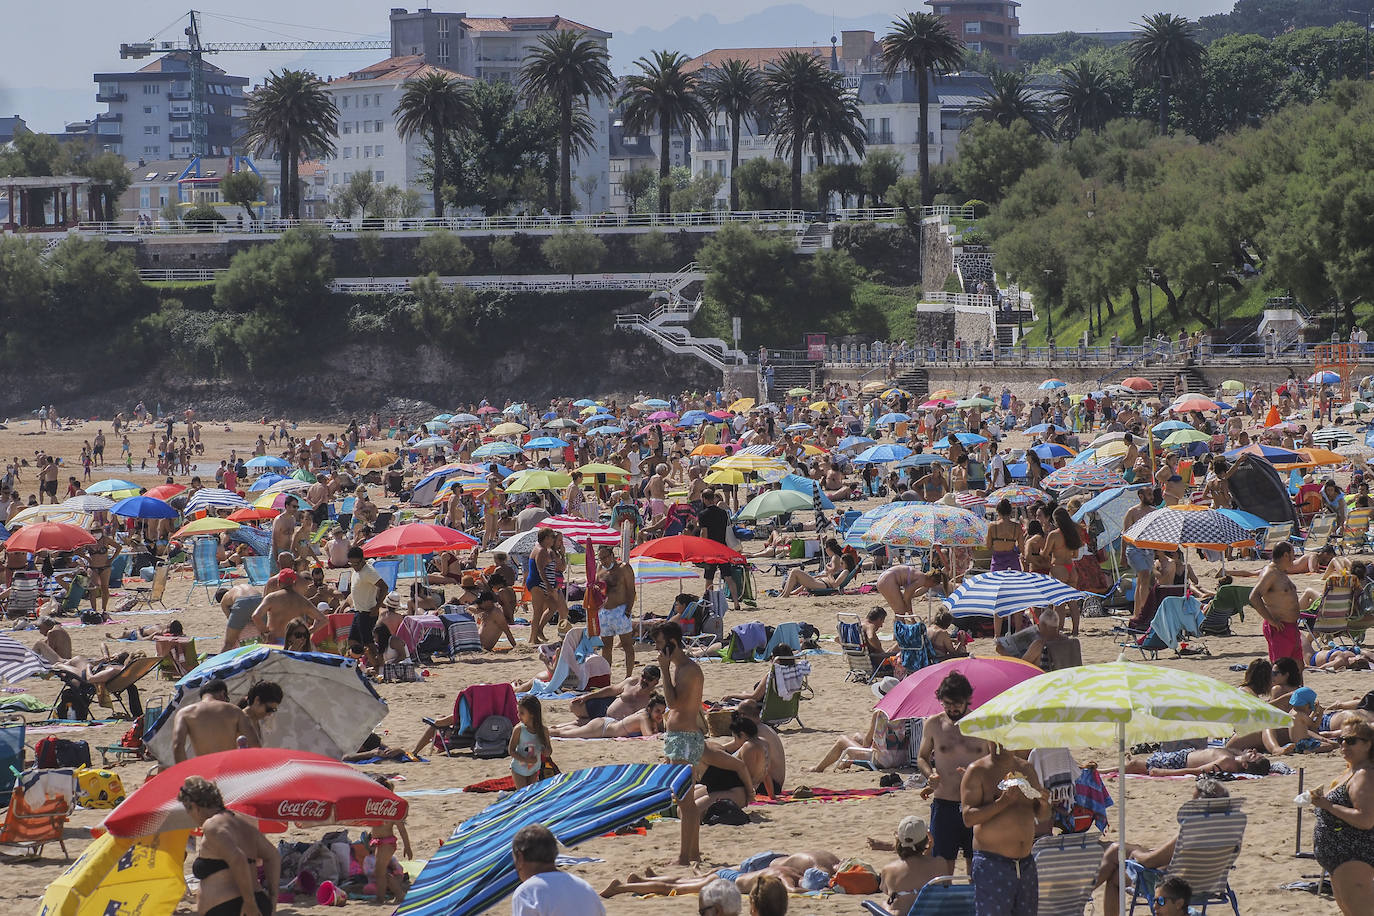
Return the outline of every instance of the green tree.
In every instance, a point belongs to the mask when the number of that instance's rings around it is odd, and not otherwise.
[[[1196,78],[1202,69],[1203,48],[1196,38],[1193,25],[1187,18],[1167,13],[1159,13],[1145,17],[1128,46],[1128,53],[1133,71],[1141,81],[1155,85],[1158,99],[1160,134],[1168,133],[1170,82],[1176,90],[1186,80]]]
[[[403,140],[418,135],[423,137],[429,150],[432,164],[430,176],[435,217],[443,217],[446,141],[451,132],[464,130],[473,114],[467,90],[459,79],[441,71],[433,70],[426,74],[406,81],[402,95],[393,113],[396,118],[396,131]]]
[[[730,131],[730,209],[737,212],[740,208],[740,197],[737,179],[741,125],[745,118],[758,116],[762,89],[760,73],[751,63],[732,58],[707,69],[702,79],[701,94],[706,103],[715,114],[726,118]]]
[[[1051,34],[1023,35],[1017,47],[1017,60],[1037,72],[1057,70],[1105,47],[1104,43],[1098,38],[1070,31]]]
[[[369,276],[375,276],[379,266],[383,263],[385,252],[380,232],[374,231],[364,231],[357,234],[357,241],[359,253],[367,267]]]
[[[798,296],[793,277],[798,272],[797,257],[791,239],[778,234],[757,233],[737,224],[729,224],[714,233],[698,251],[697,258],[707,271],[705,294],[707,301],[717,304],[726,316],[742,317],[745,346],[756,346],[760,341],[760,329],[776,328],[790,312]]]
[[[364,219],[376,214],[377,209],[383,205],[380,187],[376,185],[372,171],[370,169],[355,172],[351,175],[348,182],[334,197],[333,208],[337,215],[345,219],[351,219],[355,214]]]
[[[289,322],[305,321],[318,314],[328,296],[334,268],[328,235],[318,225],[306,225],[289,229],[275,242],[242,251],[232,257],[229,268],[217,277],[214,293],[215,306],[226,311],[241,313],[256,311],[285,317]]]
[[[558,114],[549,98],[533,99],[522,105],[516,89],[509,84],[476,79],[468,90],[472,113],[466,130],[454,134],[445,146],[446,199],[460,207],[480,207],[487,216],[507,212],[520,201],[527,201],[536,211],[546,205],[556,206],[544,187],[556,178],[558,157]]]
[[[208,224],[226,222],[227,218],[214,206],[205,202],[199,202],[183,214],[183,220],[189,224],[199,224],[203,230],[208,231]]]
[[[595,271],[606,257],[606,245],[598,237],[581,229],[562,229],[545,239],[541,246],[541,251],[546,261],[554,271],[574,275]]]
[[[635,237],[633,244],[638,261],[646,268],[665,267],[669,265],[674,254],[674,245],[659,229],[653,229]]]
[[[459,236],[446,230],[438,230],[426,233],[416,248],[416,261],[422,271],[443,276],[458,276],[466,274],[473,261],[473,254]]]
[[[763,71],[763,98],[772,118],[771,133],[775,138],[775,155],[791,159],[791,185],[790,206],[795,210],[802,210],[802,170],[804,153],[813,146],[819,152],[832,141],[839,141],[863,154],[863,134],[857,120],[857,106],[844,93],[839,74],[831,72],[819,58],[809,52],[789,51]],[[823,156],[818,156],[817,165],[822,164]]]
[[[1084,58],[1058,70],[1060,84],[1053,94],[1052,110],[1061,136],[1071,140],[1086,131],[1096,133],[1121,112],[1113,88],[1113,73],[1106,65]]]
[[[271,72],[262,86],[249,95],[245,117],[243,142],[256,156],[273,155],[280,161],[279,193],[281,218],[300,219],[299,184],[299,163],[304,159],[324,157],[335,153],[338,127],[338,110],[322,80],[311,72],[285,69],[279,72]]]
[[[540,38],[528,55],[521,73],[521,84],[526,96],[551,98],[558,112],[559,121],[558,134],[560,148],[558,178],[560,213],[572,213],[571,161],[575,150],[589,148],[585,142],[579,144],[579,135],[575,128],[578,110],[584,113],[590,98],[607,98],[614,92],[615,82],[610,70],[606,50],[582,31],[562,30]]]
[[[129,168],[118,153],[104,152],[75,167],[76,173],[92,178],[91,191],[94,197],[97,221],[114,221],[117,217],[119,199],[131,184],[132,178]]]
[[[415,302],[411,313],[414,329],[435,342],[454,348],[461,347],[471,342],[474,322],[474,294],[464,286],[446,287],[436,273],[430,273],[425,276],[414,278],[410,285]]]
[[[883,205],[889,190],[902,176],[904,169],[904,161],[902,156],[894,151],[880,150],[868,153],[861,167],[861,177],[863,192],[871,196],[871,206],[876,207]]]
[[[1257,125],[1277,108],[1283,84],[1290,71],[1275,57],[1270,41],[1257,35],[1234,35],[1220,38],[1208,47],[1199,77],[1185,84],[1180,93],[1180,105],[1188,132],[1200,140],[1209,142],[1221,134]]]
[[[657,178],[654,172],[647,168],[633,168],[623,174],[621,180],[621,189],[626,199],[628,212],[633,213],[640,212],[643,201],[657,185]]]
[[[959,186],[973,197],[993,203],[1001,199],[1004,190],[1012,187],[1023,174],[1045,162],[1050,156],[1050,146],[1023,120],[1018,120],[1005,127],[991,121],[972,125],[959,140],[958,155],[953,166],[955,179]]]
[[[710,121],[706,105],[698,92],[696,75],[683,69],[690,59],[678,52],[661,50],[635,60],[639,72],[624,78],[625,91],[620,98],[625,131],[630,134],[646,134],[657,130],[659,138],[659,212],[670,212],[671,197],[668,179],[670,168],[670,136],[675,131],[686,133],[693,131],[703,135],[709,132]]]
[[[595,193],[599,185],[599,177],[595,174],[590,173],[580,177],[577,182],[578,187],[587,198],[587,206],[586,211],[589,215],[594,209],[594,199]]]
[[[928,115],[930,82],[935,76],[958,68],[964,52],[964,45],[961,39],[951,31],[945,19],[934,13],[911,13],[894,21],[882,41],[884,73],[891,79],[906,69],[911,71],[918,89],[918,157],[922,206],[930,205],[931,198],[929,152],[928,145],[929,132]]]
[[[1007,127],[1017,120],[1026,122],[1035,133],[1045,137],[1051,133],[1050,119],[1046,108],[1030,90],[1028,74],[1018,71],[996,71],[990,74],[991,87],[989,93],[971,105],[970,111],[975,117]]]
[[[741,164],[735,173],[743,210],[780,210],[788,207],[790,172],[783,162],[774,159],[761,157],[748,160]]]
[[[266,185],[260,175],[248,169],[240,169],[225,176],[220,182],[220,192],[225,202],[242,208],[248,215],[249,220],[253,219],[252,205],[263,198]]]
[[[515,267],[520,257],[520,249],[512,237],[503,235],[496,238],[492,241],[489,250],[494,267],[503,272],[509,272],[511,268]]]

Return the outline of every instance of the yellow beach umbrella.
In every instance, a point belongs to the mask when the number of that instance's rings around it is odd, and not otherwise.
[[[746,481],[746,474],[742,471],[727,469],[713,468],[704,479],[707,484],[743,485]]]
[[[218,534],[224,531],[234,530],[241,527],[239,523],[223,518],[207,517],[191,522],[174,532],[170,537],[177,538],[198,535]]]
[[[809,410],[816,412],[823,412],[832,409],[832,405],[827,400],[815,401],[809,405]]]
[[[493,427],[490,431],[491,435],[500,436],[518,435],[528,431],[527,427],[521,424],[514,422],[506,422]]]
[[[376,469],[390,466],[396,462],[397,458],[395,454],[383,451],[383,452],[368,453],[359,456],[358,466],[363,469]]]
[[[864,384],[861,390],[864,393],[877,393],[882,391],[886,386],[886,382],[877,381]]]
[[[515,473],[506,478],[503,485],[506,492],[530,492],[546,490],[559,490],[569,485],[572,481],[571,475],[560,472],[533,469]]]
[[[741,413],[746,412],[756,404],[756,398],[744,397],[738,399],[729,405],[726,409],[737,413]]]
[[[593,462],[581,466],[575,469],[586,476],[600,476],[616,478],[627,478],[630,473],[627,469],[613,465]]]
[[[52,916],[103,916],[108,913],[171,914],[186,892],[183,874],[185,853],[190,831],[177,830],[135,839],[121,838],[105,833],[90,844],[72,864],[48,886],[44,894],[41,911]]]
[[[813,457],[827,454],[824,450],[816,446],[809,443],[803,443],[802,448],[805,455]]]

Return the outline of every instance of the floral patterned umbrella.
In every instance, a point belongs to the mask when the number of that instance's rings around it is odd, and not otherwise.
[[[883,544],[891,547],[908,548],[922,548],[935,546],[960,547],[981,547],[985,542],[989,524],[981,517],[966,509],[939,504],[915,504],[890,513],[873,524],[860,538],[866,544]]]
[[[986,496],[986,505],[995,506],[1003,499],[1007,499],[1013,506],[1020,506],[1029,505],[1039,500],[1047,500],[1050,496],[1041,489],[1017,484],[1012,484],[995,490]]]
[[[1068,465],[1053,472],[1041,482],[1046,489],[1062,490],[1072,488],[1087,490],[1101,490],[1128,485],[1127,481],[1117,472],[1103,466],[1084,464]]]

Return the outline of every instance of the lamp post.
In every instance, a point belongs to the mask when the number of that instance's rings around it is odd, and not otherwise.
[[[1213,281],[1216,319],[1216,326],[1218,330],[1221,325],[1221,320],[1219,296],[1219,282],[1223,265],[1221,262],[1213,262],[1212,266],[1214,273]]]
[[[1154,282],[1158,275],[1157,269],[1152,267],[1145,267],[1147,277],[1149,281],[1148,285],[1149,293],[1149,315],[1150,337],[1153,339],[1156,335],[1153,310],[1153,296]]]
[[[1046,278],[1047,320],[1047,335],[1049,346],[1054,347],[1053,312],[1053,308],[1051,290],[1051,279],[1054,273],[1053,269],[1045,268],[1043,272]]]
[[[1365,15],[1367,19],[1366,30],[1364,45],[1364,68],[1365,72],[1364,76],[1367,81],[1371,78],[1370,55],[1370,31],[1374,29],[1374,9],[1364,11],[1352,10],[1347,10],[1348,13],[1352,13],[1356,15]]]

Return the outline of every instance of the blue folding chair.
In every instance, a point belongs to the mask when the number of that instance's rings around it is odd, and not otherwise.
[[[373,562],[373,567],[391,591],[395,590],[401,567],[401,560],[378,560]]]
[[[11,795],[17,778],[23,767],[25,748],[25,721],[21,716],[11,715],[0,719],[0,808],[8,807]]]
[[[933,879],[921,888],[909,908],[904,911],[905,916],[975,916],[973,888],[966,877],[942,876]],[[899,916],[874,901],[863,901],[863,907],[875,916]]]
[[[111,565],[109,587],[113,589],[122,587],[124,576],[128,570],[132,555],[127,553],[121,553],[114,558]]]
[[[212,589],[233,584],[233,580],[222,578],[218,560],[218,540],[212,537],[199,537],[194,540],[192,555],[194,577],[188,595],[197,587],[204,587],[208,598]]]
[[[253,556],[244,558],[244,567],[251,584],[258,587],[265,586],[271,576],[271,558],[266,556]]]

